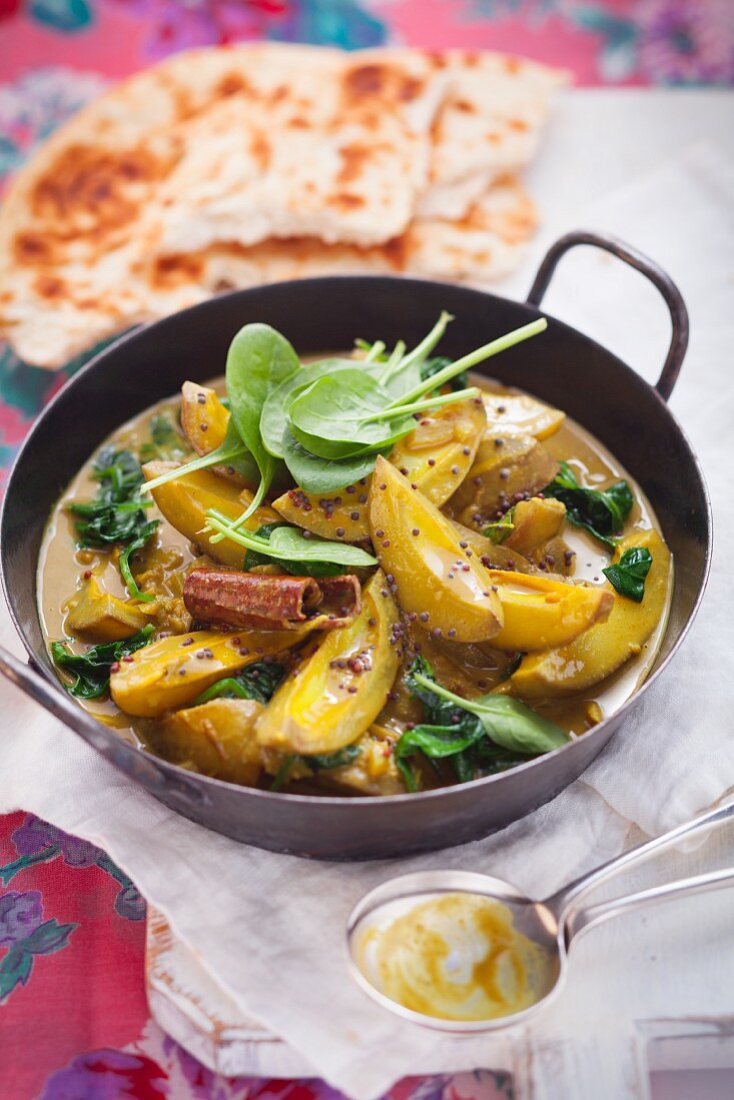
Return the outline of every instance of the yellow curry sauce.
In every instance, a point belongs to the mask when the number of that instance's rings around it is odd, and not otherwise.
[[[389,999],[410,1010],[431,1017],[456,1021],[482,1021],[518,1013],[543,998],[552,983],[554,962],[545,949],[516,929],[510,908],[495,899],[464,893],[451,893],[393,904],[386,913],[376,915],[356,936],[352,949],[356,965],[372,986]]]
[[[646,677],[664,634],[672,588],[672,566],[664,566],[660,564],[656,578],[658,606],[662,609],[638,646],[634,643],[634,617],[643,614],[631,601],[617,601],[614,614],[619,645],[629,646],[620,668],[589,687],[573,692],[543,689],[548,672],[546,654],[531,655],[511,680],[525,676],[525,687],[515,693],[575,737],[618,709]],[[72,482],[50,518],[39,561],[38,598],[42,627],[49,642],[66,639],[72,651],[84,652],[90,641],[71,630],[69,619],[81,589],[95,582],[99,590],[127,601],[128,597],[116,563],[117,554],[77,549],[73,518],[65,509],[71,501],[90,500],[98,489],[87,465]],[[135,571],[140,589],[157,594],[155,603],[133,603],[136,622],[154,622],[156,635],[182,635],[192,628],[181,599],[184,576],[194,563],[209,560],[153,506],[147,517],[161,519],[156,538],[137,556]],[[399,675],[388,701],[370,729],[358,783],[350,766],[314,775],[291,770],[289,786],[310,791],[380,794],[401,793],[404,789],[389,760],[392,747],[405,728],[421,720],[421,705],[407,694]],[[489,643],[460,643],[423,629],[418,616],[405,625],[410,644],[416,642],[433,667],[438,681],[466,699],[480,695],[505,682],[501,690],[515,690],[505,680],[512,661]],[[603,487],[613,479],[627,478],[636,500],[623,532],[635,540],[643,530],[660,530],[648,501],[616,459],[581,427],[566,417],[558,427],[549,412],[548,428],[539,431],[543,449],[554,459],[568,461],[583,484]],[[609,589],[601,570],[609,564],[609,554],[587,533],[564,523],[561,540],[553,539],[527,560],[515,554],[534,573],[560,574]],[[107,699],[82,702],[100,720],[116,728],[123,737],[201,771],[208,767],[170,750],[175,728],[155,719],[132,718]],[[177,418],[179,399],[172,399],[147,410],[114,433],[108,442],[137,454],[149,440],[152,417],[163,413]],[[520,392],[479,380],[496,430],[502,430],[503,397]],[[455,782],[455,777],[442,761],[435,767],[420,767],[424,787]],[[459,509],[460,492],[441,509],[446,517],[466,519],[467,508]],[[596,626],[586,631],[591,655],[583,659],[592,667]],[[178,458],[184,462],[192,449],[182,436]],[[277,768],[271,767],[258,781],[268,787]],[[564,650],[551,653],[556,676]]]

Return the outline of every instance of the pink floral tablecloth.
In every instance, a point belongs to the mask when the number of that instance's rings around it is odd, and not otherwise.
[[[393,42],[424,47],[467,46],[508,50],[571,69],[580,85],[734,84],[734,0],[0,0],[0,191],[35,147],[59,124],[106,85],[171,52],[192,46],[262,38],[338,45],[350,49]],[[319,1100],[335,1094],[324,1083],[219,1078],[165,1036],[149,1017],[144,990],[144,903],[134,886],[104,853],[29,816],[17,813],[0,819],[0,1096],[5,1100],[117,1100],[123,1096],[146,1100],[251,1100],[255,1097]],[[28,367],[0,344],[0,483],[33,418],[80,363],[54,374]],[[487,1070],[463,1076],[406,1079],[391,1091],[393,1100],[497,1100],[513,1096],[510,1079]]]

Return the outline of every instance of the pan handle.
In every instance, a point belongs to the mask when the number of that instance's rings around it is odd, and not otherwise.
[[[551,280],[558,262],[567,251],[579,245],[594,246],[612,254],[640,272],[648,278],[660,292],[670,312],[672,332],[669,350],[655,388],[666,402],[672,393],[681,368],[688,344],[689,334],[689,321],[687,309],[678,287],[662,268],[642,253],[615,237],[590,231],[578,230],[564,235],[550,247],[540,265],[527,297],[528,304],[539,307]]]

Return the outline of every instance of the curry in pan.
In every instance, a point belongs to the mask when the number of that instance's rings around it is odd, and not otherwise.
[[[53,660],[68,690],[94,715],[140,745],[187,768],[230,782],[290,792],[385,796],[451,784],[502,771],[562,746],[616,710],[643,681],[664,631],[672,583],[672,559],[644,494],[600,443],[558,410],[520,392],[473,379],[468,370],[515,343],[533,337],[542,356],[542,319],[453,361],[435,353],[450,317],[444,315],[416,348],[359,342],[352,352],[301,362],[286,338],[264,324],[245,325],[231,343],[223,382],[205,386],[185,381],[180,396],[149,409],[114,433],[71,484],[51,515],[39,564],[38,605]]]

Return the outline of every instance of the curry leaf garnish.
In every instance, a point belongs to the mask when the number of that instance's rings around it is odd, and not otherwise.
[[[644,596],[645,580],[652,564],[653,559],[649,549],[642,547],[633,547],[624,551],[618,562],[603,569],[602,571],[614,588],[622,595],[638,603],[642,602]]]
[[[585,529],[609,550],[613,551],[616,544],[614,536],[620,532],[632,508],[634,500],[629,484],[625,480],[621,480],[603,490],[585,488],[580,485],[572,468],[565,462],[561,462],[559,474],[543,491],[543,495],[560,500],[566,507],[566,519],[574,526]]]
[[[101,449],[93,465],[92,476],[101,483],[97,496],[91,503],[70,503],[69,511],[76,516],[75,525],[82,546],[95,549],[110,550],[113,545],[123,547],[119,560],[120,572],[132,597],[148,602],[156,597],[141,592],[132,574],[129,562],[131,555],[142,548],[154,534],[159,524],[158,520],[147,521],[145,509],[151,503],[140,500],[140,493],[143,477],[139,463],[129,451],[118,451],[111,446]]]
[[[327,577],[339,575],[345,571],[345,566],[336,563],[324,561],[293,561],[266,555],[248,548],[244,561],[244,571],[250,571],[255,567],[263,565],[278,565],[284,572],[297,576]],[[262,525],[255,534],[259,537],[269,539],[272,532],[284,524],[278,523]]]
[[[72,674],[75,678],[73,683],[65,685],[67,691],[75,697],[89,700],[99,698],[105,694],[109,687],[110,670],[113,664],[148,644],[154,631],[153,624],[148,624],[129,638],[118,641],[95,645],[83,654],[72,654],[63,642],[54,642],[51,646],[52,659],[57,666]]]
[[[260,661],[249,666],[233,676],[223,678],[207,689],[197,698],[194,705],[201,704],[217,698],[253,699],[263,704],[267,704],[284,678],[286,671],[285,667],[276,662]]]
[[[300,371],[300,362],[293,348],[286,338],[266,324],[254,323],[243,326],[230,343],[225,370],[226,384],[231,416],[240,438],[256,461],[260,472],[260,484],[251,503],[236,523],[240,524],[260,506],[277,470],[276,458],[266,449],[260,427],[261,414],[268,395],[290,376]]]
[[[267,537],[242,529],[237,529],[227,517],[213,509],[207,514],[209,527],[245,547],[271,559],[301,563],[325,562],[354,567],[370,567],[378,564],[376,559],[370,554],[356,546],[346,543],[333,542],[312,536],[308,537],[300,528],[273,525]]]

